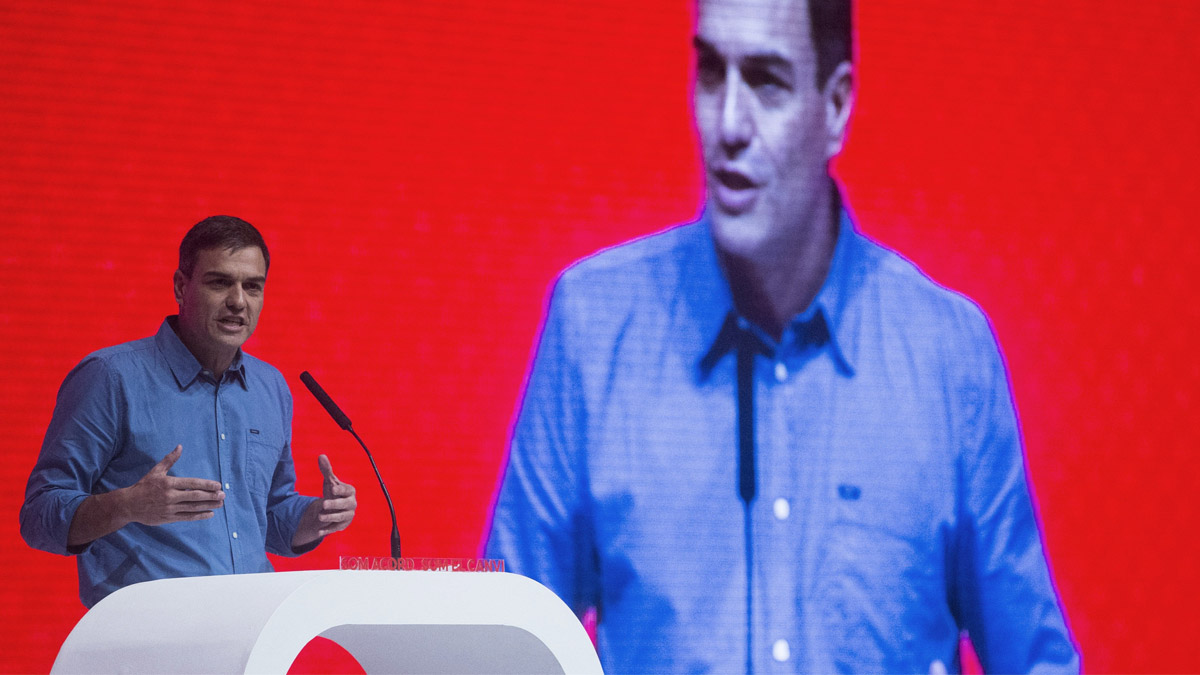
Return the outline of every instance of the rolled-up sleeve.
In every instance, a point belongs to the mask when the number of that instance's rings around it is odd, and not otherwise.
[[[102,359],[88,358],[69,373],[59,390],[53,415],[40,452],[27,484],[24,502],[20,511],[20,528],[22,536],[31,547],[57,554],[69,555],[81,553],[87,546],[67,547],[67,539],[70,525],[80,504],[93,493],[96,484],[119,444],[119,422],[123,400],[111,370]]]

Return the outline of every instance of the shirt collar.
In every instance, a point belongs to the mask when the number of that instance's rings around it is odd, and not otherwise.
[[[848,306],[862,282],[865,240],[856,230],[851,216],[844,208],[839,211],[838,235],[828,273],[817,294],[806,310],[794,317],[785,330],[783,341],[812,342],[829,342],[832,356],[840,369],[847,375],[853,375],[856,350],[852,323],[848,317]],[[730,347],[727,332],[737,318],[729,288],[718,260],[709,222],[706,214],[702,219],[704,230],[704,246],[698,246],[692,252],[692,261],[684,261],[681,270],[686,274],[680,287],[691,290],[686,304],[703,341],[698,362],[700,376],[705,377]],[[770,353],[777,352],[781,345],[751,323],[749,327],[766,347],[763,351]]]
[[[155,343],[171,370],[181,390],[190,386],[205,370],[196,358],[181,341],[173,326],[177,325],[178,315],[171,315],[164,319],[155,337]],[[226,372],[236,378],[243,388],[247,388],[243,353],[240,348]]]
[[[697,375],[701,380],[706,378],[711,368],[723,355],[727,347],[724,343],[733,307],[732,295],[726,282],[719,262],[707,212],[694,225],[696,235],[687,238],[677,253],[675,279],[664,279],[663,288],[672,289],[677,294],[673,299],[675,320],[674,331],[684,352],[697,354]]]
[[[849,212],[842,208],[839,216],[838,237],[827,276],[811,305],[792,321],[792,327],[799,334],[803,326],[818,318],[822,319],[829,338],[832,353],[838,366],[848,375],[854,375],[854,357],[856,353],[853,327],[848,310],[851,302],[862,285],[866,241],[856,230]]]

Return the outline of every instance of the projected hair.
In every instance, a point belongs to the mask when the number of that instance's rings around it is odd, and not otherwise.
[[[817,58],[817,88],[821,89],[839,64],[844,61],[852,62],[852,0],[808,0],[808,8],[812,37]]]
[[[266,267],[269,271],[270,257],[266,243],[257,229],[249,223],[239,218],[225,215],[218,215],[208,217],[194,225],[182,239],[179,249],[179,269],[185,276],[190,278],[201,250],[217,249],[234,251],[251,246],[258,247],[262,252]]]

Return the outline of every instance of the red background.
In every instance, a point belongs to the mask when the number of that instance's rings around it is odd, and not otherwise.
[[[689,105],[691,2],[492,0],[384,3],[303,1],[59,3],[6,1],[0,5],[0,411],[4,527],[0,529],[1,671],[45,671],[82,610],[72,560],[28,549],[17,535],[17,510],[62,378],[81,357],[99,347],[152,334],[173,305],[170,283],[177,243],[189,225],[215,212],[243,216],[263,230],[274,252],[265,315],[247,350],[279,366],[294,387],[294,448],[303,490],[320,490],[315,455],[328,451],[340,476],[360,487],[360,515],[353,527],[299,560],[277,560],[278,569],[335,568],[338,554],[386,554],[387,513],[364,455],[304,391],[297,373],[309,368],[344,408],[377,456],[397,502],[407,555],[467,557],[476,553],[548,285],[558,270],[582,254],[695,216],[703,199]],[[1197,128],[1200,4],[1190,0],[1017,0],[1000,4],[933,0],[869,0],[858,4],[858,102],[848,146],[835,167],[863,230],[916,261],[934,278],[971,296],[989,312],[1009,361],[1037,500],[1059,590],[1089,671],[1195,671],[1200,513],[1196,507],[1198,361],[1187,352],[1200,317],[1189,276],[1200,258],[1195,223],[1200,135]],[[310,667],[342,667],[336,657],[314,649]]]

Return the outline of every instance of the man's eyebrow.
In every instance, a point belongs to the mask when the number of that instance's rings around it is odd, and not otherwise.
[[[764,50],[741,55],[737,60],[738,64],[759,67],[791,69],[793,65],[793,60],[783,53],[772,49],[764,49]],[[694,49],[704,55],[711,55],[724,58],[716,47],[697,34],[693,38]]]
[[[771,51],[743,56],[739,61],[744,65],[746,65],[769,68],[778,68],[790,70],[793,66],[792,60],[780,53]]]
[[[211,270],[204,273],[201,281],[226,280],[232,281],[236,278],[233,275],[219,271]],[[265,283],[266,277],[261,275],[246,278],[242,281],[247,282],[252,282]]]

